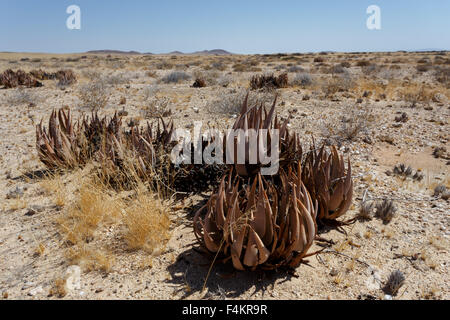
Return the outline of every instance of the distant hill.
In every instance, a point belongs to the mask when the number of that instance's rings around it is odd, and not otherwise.
[[[412,51],[413,52],[441,52],[446,51],[448,50],[437,48],[428,48],[424,49],[420,49]]]
[[[208,50],[198,51],[191,54],[198,55],[231,55],[233,54],[227,51],[222,49],[214,49],[212,50]]]
[[[130,51],[112,50],[105,49],[103,50],[95,50],[87,51],[87,53],[102,54],[121,54],[132,55],[136,55],[141,54],[140,52],[136,51]]]
[[[174,51],[167,54],[178,55],[232,55],[232,53],[222,49],[214,49],[212,50],[208,50],[198,51],[190,53],[184,53],[180,51]]]
[[[215,49],[211,50],[208,50],[198,51],[191,53],[184,53],[180,51],[173,51],[166,54],[171,55],[232,55],[232,53],[222,49]],[[146,52],[148,53],[143,53],[136,51],[128,51],[114,50],[105,49],[101,50],[94,50],[88,51],[85,53],[100,54],[113,54],[120,55],[118,54],[129,55],[141,55],[139,54],[150,55],[154,53],[152,53]]]
[[[180,51],[171,51],[173,52],[169,52],[168,54],[175,55],[184,55],[184,53]]]

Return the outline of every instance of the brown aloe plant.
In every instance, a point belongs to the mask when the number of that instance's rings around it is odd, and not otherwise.
[[[238,144],[238,140],[236,136],[227,136],[224,143],[225,156],[230,158],[230,146],[234,147],[233,158],[233,165],[238,175],[243,176],[252,176],[259,173],[263,165],[259,156],[259,150],[262,146],[263,130],[267,130],[267,154],[272,154],[271,146],[273,137],[270,130],[278,130],[278,136],[279,166],[282,167],[300,161],[302,156],[302,149],[298,135],[295,133],[290,133],[288,129],[288,120],[281,123],[275,113],[275,109],[277,98],[276,96],[268,113],[263,105],[250,107],[248,105],[248,94],[245,98],[239,115],[232,128],[234,130],[243,130],[243,132],[248,132],[254,130],[257,141],[256,145],[251,145],[252,141],[249,135],[245,135],[244,141],[245,159],[244,163],[239,163],[237,155]],[[258,156],[254,164],[250,162],[249,155],[250,148],[255,148]],[[231,137],[234,140],[230,141]]]
[[[72,168],[81,162],[83,162],[82,151],[78,142],[80,141],[80,136],[78,128],[74,128],[71,117],[70,110],[66,113],[62,108],[57,112],[53,110],[48,122],[48,130],[42,126],[42,119],[39,125],[36,126],[36,145],[40,159],[48,168]]]
[[[348,162],[346,171],[343,156],[339,154],[335,146],[330,146],[330,152],[325,151],[325,146],[322,146],[319,151],[312,147],[307,156],[303,168],[302,178],[305,184],[311,194],[312,198],[317,200],[319,205],[318,219],[323,222],[335,220],[345,214],[351,205],[353,192],[353,180],[352,182],[350,159]]]
[[[224,172],[223,167],[216,165],[188,165],[182,164],[176,167],[169,159],[171,148],[174,144],[172,137],[174,130],[173,121],[166,123],[161,117],[156,124],[147,123],[146,127],[133,126],[127,130],[123,128],[121,118],[116,114],[111,118],[98,116],[98,113],[83,117],[74,122],[69,111],[53,111],[50,117],[47,130],[42,122],[36,127],[36,143],[39,156],[42,162],[48,167],[53,169],[60,168],[70,169],[78,166],[82,166],[92,160],[100,164],[100,174],[112,185],[122,187],[128,186],[130,181],[137,179],[150,180],[154,178],[172,190],[187,192],[205,190],[217,183]]]
[[[223,177],[216,193],[212,195],[207,204],[198,211],[194,218],[194,232],[198,240],[207,251],[213,254],[217,254],[224,262],[231,260],[234,267],[239,270],[254,270],[258,268],[269,270],[282,267],[295,268],[300,264],[314,240],[317,230],[315,219],[317,209],[301,179],[301,168],[299,164],[295,170],[290,165],[286,173],[283,168],[276,179],[265,180],[259,173],[254,178],[249,178],[247,182],[232,171]]]
[[[13,88],[18,86],[35,87],[41,87],[43,84],[35,79],[30,74],[20,69],[15,72],[9,69],[0,74],[0,85],[3,85],[6,89]]]

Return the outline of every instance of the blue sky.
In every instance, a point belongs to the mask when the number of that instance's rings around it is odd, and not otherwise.
[[[339,0],[320,1],[287,0],[271,1],[261,0],[162,0],[158,1],[75,0],[0,0],[0,51],[41,52],[65,53],[101,49],[134,50],[142,52],[162,53],[177,50],[185,52],[219,48],[238,53],[308,52],[315,51],[388,51],[427,49],[434,48],[450,50],[450,1],[446,0]],[[381,8],[381,30],[367,30],[366,25],[366,8],[373,3]],[[81,8],[81,30],[70,30],[66,28],[67,13],[66,8],[73,3]]]

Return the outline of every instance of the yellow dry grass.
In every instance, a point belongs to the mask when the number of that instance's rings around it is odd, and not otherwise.
[[[155,250],[161,250],[164,244],[169,238],[170,219],[166,209],[164,208],[159,199],[155,198],[152,194],[139,194],[124,211],[123,217],[123,221],[126,227],[124,238],[129,248],[133,250],[138,249],[143,249],[149,252],[155,252]]]
[[[100,271],[106,273],[110,272],[115,262],[115,258],[108,250],[94,247],[95,246],[87,244],[81,243],[76,245],[69,248],[66,253],[66,256],[70,263],[78,265],[83,270],[88,272],[91,271]]]
[[[75,201],[68,209],[65,215],[60,218],[59,222],[67,241],[73,244],[88,240],[93,237],[96,230],[104,223],[112,222],[119,216],[121,208],[121,202],[110,195],[100,185],[90,182],[88,182],[80,187],[78,198]]]
[[[170,237],[169,231],[171,223],[168,210],[164,207],[157,192],[148,191],[147,187],[138,178],[132,183],[131,190],[115,190],[103,180],[102,176],[86,170],[62,176],[56,176],[45,179],[41,182],[45,191],[53,196],[56,204],[59,193],[65,201],[65,206],[56,220],[64,243],[67,247],[66,258],[72,264],[76,264],[86,271],[93,271],[110,272],[118,255],[126,252],[112,252],[107,248],[123,246],[112,243],[116,241],[124,241],[128,250],[144,250],[149,253],[157,254],[164,250],[164,245]],[[121,233],[112,237],[106,236],[113,229]]]

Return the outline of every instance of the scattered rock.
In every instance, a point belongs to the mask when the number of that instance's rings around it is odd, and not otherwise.
[[[16,199],[22,197],[24,194],[24,189],[22,187],[16,186],[16,188],[9,191],[6,196],[7,199]]]
[[[38,287],[31,289],[28,293],[29,296],[34,296],[38,294],[43,293],[44,291],[42,287],[43,286],[38,286]]]
[[[38,205],[32,205],[28,207],[26,212],[25,215],[28,216],[32,216],[38,213],[43,211],[44,210],[44,206]]]
[[[371,137],[370,136],[366,136],[363,138],[363,142],[364,142],[371,145],[373,142]]]
[[[124,117],[128,116],[128,110],[127,112],[123,106],[122,110],[119,111],[118,114],[119,117]]]
[[[399,116],[395,117],[395,121],[397,122],[401,122],[404,123],[408,121],[409,119],[408,115],[404,112]]]
[[[333,268],[331,269],[329,274],[331,275],[329,276],[337,276],[339,272],[338,271],[337,269]]]
[[[394,140],[391,136],[385,135],[380,135],[379,137],[378,135],[378,139],[382,142],[385,142],[390,144],[393,145],[394,145]]]
[[[446,152],[446,148],[444,147],[435,147],[433,150],[433,156],[436,158],[444,158]]]
[[[81,281],[80,283],[81,277],[81,269],[79,266],[75,265],[70,265],[66,271],[65,276],[65,282],[64,287],[66,291],[67,292],[68,292],[81,289]]]

